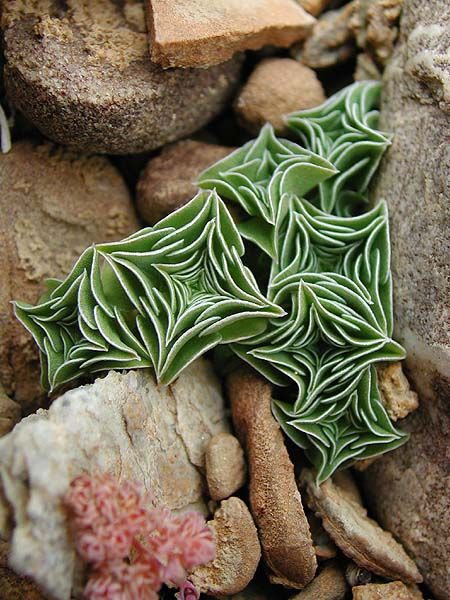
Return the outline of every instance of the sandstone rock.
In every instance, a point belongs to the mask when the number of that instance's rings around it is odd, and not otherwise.
[[[188,135],[200,128],[219,113],[228,101],[239,76],[241,59],[237,58],[210,69],[173,69],[165,71],[150,60],[144,14],[144,0],[95,0],[67,0],[57,8],[47,0],[37,0],[25,3],[21,0],[7,0],[2,12],[5,46],[5,84],[9,97],[25,116],[49,138],[78,150],[93,153],[126,154],[147,151]]]
[[[378,524],[367,516],[367,511],[361,505],[350,498],[331,478],[319,486],[316,483],[312,472],[304,468],[301,477],[301,483],[306,489],[308,505],[321,518],[325,529],[342,552],[360,566],[381,576],[391,579],[400,579],[407,582],[421,582],[422,578],[414,563],[405,552],[401,545],[397,543],[391,534],[381,529]]]
[[[0,383],[0,437],[1,437],[8,433],[21,418],[21,409],[20,405],[9,398]]]
[[[346,61],[356,53],[356,46],[354,40],[354,34],[350,27],[350,20],[355,9],[355,0],[338,9],[325,12],[319,19],[314,26],[311,35],[306,41],[303,46],[294,46],[292,53],[295,58],[311,68],[316,69],[335,66]]]
[[[7,394],[13,397],[22,407],[25,413],[35,410],[43,396],[39,383],[39,369],[37,348],[29,334],[14,317],[10,302],[13,298],[35,303],[44,290],[43,283],[44,278],[65,276],[80,253],[92,243],[120,239],[139,228],[126,185],[116,169],[104,158],[79,156],[49,144],[38,145],[22,141],[15,142],[11,151],[5,155],[0,155],[0,214],[0,270],[2,274],[0,289],[0,380]]]
[[[205,566],[198,568],[191,574],[190,578],[200,592],[204,592],[215,597],[223,597],[238,593],[246,587],[253,578],[260,559],[261,551],[256,528],[251,515],[245,503],[238,498],[232,497],[222,502],[209,525],[213,532],[216,542],[216,559]]]
[[[407,374],[420,398],[420,408],[402,422],[402,427],[411,433],[411,439],[404,447],[381,458],[365,473],[367,495],[380,522],[397,536],[415,558],[428,585],[436,598],[448,600],[450,587],[450,537],[450,456],[448,450],[450,431],[450,337],[448,265],[450,261],[449,242],[450,152],[449,135],[450,93],[450,59],[446,53],[450,43],[450,6],[446,0],[404,0],[399,42],[385,71],[381,120],[381,128],[394,133],[393,142],[383,162],[373,191],[376,198],[386,198],[390,210],[396,338],[407,348]]]
[[[246,450],[249,470],[249,489],[250,507],[257,526],[264,558],[267,566],[281,582],[291,587],[302,588],[313,579],[317,564],[309,527],[303,508],[301,498],[295,481],[294,470],[285,446],[282,433],[271,412],[271,388],[269,383],[251,371],[243,370],[232,374],[228,380],[228,390],[231,403],[233,420],[237,435]]]
[[[196,179],[203,170],[232,152],[233,148],[191,140],[184,140],[164,148],[160,155],[150,160],[140,177],[137,188],[138,211],[143,219],[150,224],[155,223],[191,199],[198,190],[195,184]]]
[[[236,0],[178,0],[176,4],[169,3],[165,0],[146,0],[148,4],[148,27],[150,34],[150,52],[152,60],[164,67],[204,67],[224,62],[230,58],[238,51],[261,48],[265,45],[288,47],[305,37],[314,23],[314,19],[292,0],[247,0],[243,2]]]
[[[257,133],[266,122],[270,122],[278,134],[286,133],[287,129],[283,120],[283,116],[295,111],[315,107],[326,100],[322,85],[313,70],[292,59],[286,58],[270,58],[261,61],[254,70],[236,100],[234,106],[235,111],[243,125],[252,133]]]
[[[34,583],[28,579],[19,576],[8,567],[8,560],[9,546],[7,543],[0,541],[0,600],[46,600],[46,597],[42,594]]]
[[[317,16],[331,4],[332,0],[297,0],[298,3],[308,12],[314,16]]]
[[[208,485],[209,494],[213,500],[222,500],[229,497],[243,486],[246,480],[246,466],[242,448],[238,440],[233,435],[224,432],[212,437],[206,449],[205,461],[206,465],[206,477]]]
[[[354,587],[352,591],[353,593],[353,600],[423,600],[423,597],[420,591],[416,587],[408,586],[399,581],[383,584],[372,584]]]
[[[12,432],[0,440],[0,514],[1,536],[7,534],[7,521],[12,522],[10,566],[19,573],[31,577],[47,592],[59,600],[66,600],[79,583],[76,575],[79,571],[72,542],[67,531],[66,516],[60,502],[71,480],[82,472],[107,471],[119,479],[136,479],[154,493],[157,499],[176,511],[190,506],[206,512],[203,498],[204,480],[191,457],[200,463],[210,437],[227,428],[219,382],[204,359],[194,362],[170,387],[158,387],[149,370],[131,371],[123,375],[113,372],[92,384],[69,391],[55,401],[48,411],[41,410],[21,421]]]
[[[306,588],[299,593],[291,597],[290,600],[342,600],[346,597],[347,585],[342,568],[336,563],[330,562],[324,566],[320,572]]]
[[[390,417],[393,421],[404,418],[411,412],[417,409],[419,403],[417,394],[410,389],[409,383],[403,372],[401,362],[379,365],[377,369],[378,377],[378,384],[380,389],[382,401]]]

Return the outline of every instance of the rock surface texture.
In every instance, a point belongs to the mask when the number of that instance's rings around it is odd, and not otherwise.
[[[427,583],[436,597],[442,600],[450,599],[450,458],[449,447],[450,425],[450,286],[448,277],[450,212],[450,60],[448,52],[450,41],[450,6],[447,0],[405,0],[401,21],[399,43],[385,72],[381,120],[382,129],[394,132],[393,144],[382,164],[374,191],[375,198],[386,198],[390,209],[396,337],[408,350],[407,364],[409,377],[420,398],[420,408],[403,422],[403,427],[411,432],[411,439],[406,446],[379,459],[365,474],[366,489],[373,508],[381,523],[395,534],[414,557]]]
[[[132,371],[122,375],[114,371],[92,384],[69,391],[54,402],[48,411],[41,410],[20,422],[11,433],[0,440],[0,536],[10,536],[11,545],[10,566],[20,573],[32,577],[45,591],[59,600],[65,600],[78,589],[80,571],[67,528],[66,516],[60,502],[71,480],[82,472],[108,471],[120,480],[125,479],[138,480],[162,502],[172,509],[180,510],[189,507],[206,511],[203,499],[205,483],[202,474],[206,446],[212,436],[227,429],[219,382],[206,361],[200,360],[190,366],[170,387],[158,387],[148,370]]]
[[[150,52],[152,60],[164,67],[203,67],[221,63],[231,58],[235,52],[250,49],[258,49],[265,45],[288,47],[306,36],[314,23],[314,18],[295,2],[291,0],[206,0],[179,0],[175,3],[167,0],[145,0],[148,4],[148,27],[150,34]]]
[[[50,139],[85,152],[124,154],[147,151],[188,135],[200,128],[219,113],[228,101],[239,76],[241,59],[237,58],[209,69],[164,69],[150,61],[144,13],[144,0],[94,0],[68,0],[59,4],[49,0],[37,0],[25,3],[21,0],[8,0],[3,8],[2,22],[5,33],[5,85],[12,102]]]
[[[218,434],[211,439],[207,447],[205,456],[206,476],[208,485],[208,489],[211,499],[218,501],[229,497],[243,486],[246,480],[246,467],[243,450],[238,440],[233,435],[224,432]]]
[[[15,142],[9,154],[0,155],[0,240],[0,270],[2,277],[0,288],[0,381],[8,395],[12,396],[22,407],[25,414],[37,408],[43,396],[39,381],[39,365],[37,347],[29,334],[14,317],[10,302],[14,299],[34,303],[44,291],[43,280],[50,277],[62,277],[68,273],[79,254],[94,242],[120,239],[138,229],[138,224],[127,187],[119,173],[104,157],[82,157],[49,144],[36,145],[29,142]]]

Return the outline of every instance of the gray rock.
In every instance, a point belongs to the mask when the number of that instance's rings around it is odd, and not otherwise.
[[[203,495],[205,481],[194,461],[198,464],[202,462],[207,444],[212,436],[227,429],[219,381],[206,361],[200,360],[191,365],[170,387],[157,386],[149,370],[133,371],[123,374],[112,372],[92,384],[69,391],[54,402],[48,411],[42,410],[20,422],[11,433],[0,440],[0,537],[9,536],[11,541],[10,566],[19,573],[31,577],[48,593],[59,600],[65,600],[80,587],[80,569],[67,528],[66,515],[61,502],[71,480],[82,472],[108,471],[119,479],[137,480],[154,493],[157,499],[175,510],[194,508],[207,513]],[[7,531],[10,523],[14,523],[12,531]]]
[[[381,523],[392,531],[415,558],[426,581],[438,599],[450,599],[450,456],[449,452],[450,418],[450,288],[448,280],[450,208],[450,57],[448,53],[450,42],[450,6],[447,0],[405,0],[398,46],[385,72],[381,127],[394,133],[393,144],[384,161],[374,191],[376,199],[385,197],[390,207],[396,336],[408,350],[407,366],[410,378],[420,397],[420,410],[404,420],[404,427],[413,434],[405,447],[383,457],[368,469],[364,476],[369,499]]]

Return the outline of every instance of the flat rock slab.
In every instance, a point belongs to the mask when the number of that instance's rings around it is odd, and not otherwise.
[[[165,67],[204,67],[221,63],[231,58],[236,52],[251,49],[257,49],[269,44],[289,48],[294,42],[304,39],[316,20],[293,0],[178,0],[174,3],[170,0],[147,0],[148,16],[148,29],[150,33],[150,53],[153,61]]]
[[[14,430],[0,441],[0,537],[9,536],[11,541],[10,566],[19,573],[31,577],[49,594],[58,600],[67,600],[72,595],[76,596],[81,583],[81,571],[67,527],[66,514],[61,503],[71,480],[83,472],[107,471],[119,479],[136,480],[154,493],[157,499],[173,509],[195,508],[206,512],[203,496],[205,482],[199,468],[203,466],[205,450],[212,436],[227,429],[219,382],[206,361],[199,360],[186,369],[174,384],[167,387],[157,386],[149,370],[131,371],[125,374],[113,372],[91,384],[69,391],[55,401],[48,411],[43,410],[21,421]],[[7,531],[10,523],[14,523],[12,531]]]

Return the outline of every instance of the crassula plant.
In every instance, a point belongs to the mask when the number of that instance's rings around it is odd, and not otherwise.
[[[379,83],[363,82],[347,87],[318,108],[289,115],[287,123],[300,143],[277,138],[269,124],[262,129],[259,136],[203,172],[198,180],[202,191],[186,205],[157,224],[116,243],[96,245],[86,250],[64,281],[49,280],[47,295],[35,306],[15,302],[16,315],[34,336],[41,352],[43,385],[51,390],[81,374],[110,369],[152,367],[160,383],[169,383],[193,360],[216,345],[226,349],[225,356],[234,356],[249,363],[274,384],[273,412],[286,434],[304,450],[316,468],[319,483],[338,468],[387,451],[401,445],[408,437],[393,426],[380,399],[375,364],[404,358],[404,350],[392,338],[392,301],[389,234],[387,208],[382,200],[368,211],[368,185],[389,142],[389,137],[377,130]],[[231,202],[239,206],[235,223],[225,203]]]

